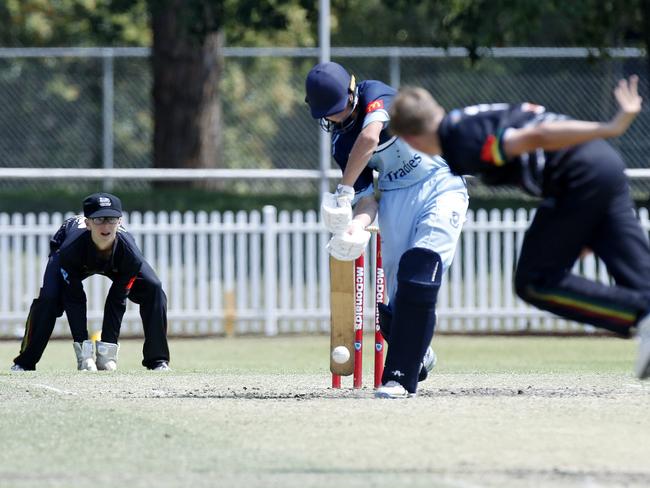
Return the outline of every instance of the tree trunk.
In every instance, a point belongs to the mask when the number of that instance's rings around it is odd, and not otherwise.
[[[219,94],[219,83],[223,68],[222,48],[224,43],[222,31],[215,31],[198,34],[187,29],[179,18],[184,0],[170,0],[152,10],[153,44],[152,56],[153,74],[154,131],[153,140],[153,166],[157,168],[212,168],[220,166],[221,141],[221,112]],[[196,181],[193,186],[207,186]]]

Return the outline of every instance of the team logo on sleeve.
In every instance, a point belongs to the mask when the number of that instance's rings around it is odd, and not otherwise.
[[[454,109],[449,113],[448,117],[452,125],[453,124],[457,124],[461,120],[462,116],[462,112],[458,109]]]
[[[62,276],[64,280],[68,285],[70,284],[69,277],[69,276],[65,269],[61,268],[60,267],[60,271]]]
[[[384,104],[383,100],[379,99],[368,104],[366,108],[366,113],[370,113],[380,109],[384,109]]]
[[[521,105],[521,110],[525,112],[532,112],[538,114],[544,113],[545,111],[545,107],[543,106],[531,103],[526,102]]]
[[[505,163],[505,159],[501,153],[499,146],[499,140],[494,134],[490,134],[486,139],[483,146],[481,150],[481,160],[496,166],[501,166]]]

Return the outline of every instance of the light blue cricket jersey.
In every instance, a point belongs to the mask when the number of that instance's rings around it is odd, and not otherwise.
[[[343,171],[353,146],[361,131],[369,124],[378,120],[385,125],[380,134],[380,139],[378,147],[354,186],[357,193],[357,199],[373,192],[373,169],[379,172],[378,186],[380,191],[388,191],[411,186],[431,176],[432,173],[440,169],[448,170],[448,166],[440,156],[432,157],[416,151],[401,139],[391,135],[387,129],[389,120],[388,109],[396,93],[394,89],[379,81],[369,80],[360,83],[358,87],[358,106],[364,115],[345,129],[334,128],[332,143],[332,155]]]

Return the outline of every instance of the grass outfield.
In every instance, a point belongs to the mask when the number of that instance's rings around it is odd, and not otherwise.
[[[437,337],[434,345],[440,361],[433,375],[421,385],[418,398],[403,400],[375,400],[371,388],[331,390],[327,364],[328,337],[305,337],[175,340],[171,342],[173,373],[150,373],[139,366],[141,341],[123,341],[119,373],[77,373],[70,341],[52,341],[37,372],[9,373],[8,369],[20,343],[0,341],[0,434],[4,445],[0,457],[0,487],[12,487],[297,487],[645,487],[650,486],[650,382],[641,383],[632,376],[636,342],[609,338],[565,338]],[[372,351],[366,348],[366,383],[371,382]],[[344,378],[346,388],[352,379]]]

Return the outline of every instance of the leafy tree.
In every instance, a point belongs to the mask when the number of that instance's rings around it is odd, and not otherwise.
[[[258,145],[260,141],[278,131],[277,125],[265,120],[271,117],[269,106],[296,106],[290,103],[295,95],[288,85],[291,71],[289,60],[273,59],[233,62],[225,69],[221,53],[225,36],[239,45],[301,45],[313,43],[305,13],[296,1],[235,1],[211,2],[204,0],[150,0],[149,5],[153,28],[154,114],[154,162],[155,166],[214,167],[250,160],[257,166],[264,166],[268,159],[266,148]],[[220,92],[224,89],[228,91],[230,106],[236,106],[240,119],[235,127],[229,127],[224,122]],[[254,93],[247,85],[255,78],[261,69],[270,77],[264,82],[270,85],[267,91]],[[235,154],[225,154],[221,144],[224,139],[230,141],[227,145]],[[244,139],[250,156],[241,153]],[[246,132],[250,129],[256,137],[251,140]]]
[[[238,45],[313,45],[314,41],[305,8],[297,1],[203,0],[61,0],[55,4],[42,0],[8,0],[0,4],[0,14],[9,21],[0,25],[0,44],[16,46],[93,46],[152,45],[153,101],[153,164],[159,167],[207,167],[220,165],[224,154],[220,144],[224,137],[235,141],[242,137],[237,128],[223,126],[219,86],[229,87],[242,113],[256,111],[255,130],[271,138],[275,129],[265,118],[265,110],[271,102],[287,109],[296,95],[286,85],[290,69],[287,60],[256,60],[246,65],[246,77],[235,64],[223,80],[224,65],[221,53],[225,36]],[[94,110],[89,115],[97,120],[101,113],[101,95],[96,64],[90,63],[88,78],[98,79],[94,86],[83,88],[78,78],[60,74],[47,91],[48,103],[60,113],[63,109],[53,97],[72,110],[80,112],[78,102],[88,98],[97,100]],[[122,125],[116,120],[115,134],[127,136],[131,149],[136,149],[149,129],[148,118],[136,113]],[[244,86],[261,69],[272,71],[275,81],[267,96],[253,100]],[[38,108],[22,106],[17,109],[23,113],[38,114]],[[261,148],[257,153],[257,163],[263,165],[265,151]],[[47,140],[40,131],[33,131],[36,140]],[[79,138],[62,135],[56,139],[73,141]],[[91,158],[96,166],[100,155],[97,150]],[[74,161],[76,157],[62,157],[63,161]],[[56,63],[67,64],[69,60],[57,60]],[[146,83],[148,77],[138,73]],[[52,64],[51,60],[38,61]],[[123,92],[134,89],[124,87]],[[84,117],[78,119],[83,126]]]
[[[127,0],[58,0],[54,2],[46,0],[3,0],[0,4],[0,16],[3,20],[0,24],[0,44],[6,46],[96,46],[129,45],[149,45],[151,40],[150,30],[148,26],[148,14],[145,1]]]
[[[225,44],[241,46],[315,46],[319,3],[306,0],[108,0],[4,0],[0,2],[0,44],[7,46],[97,46],[152,45],[152,73],[142,72],[142,67],[129,66],[129,77],[144,80],[136,87],[118,85],[116,93],[132,92],[132,98],[116,101],[121,107],[136,106],[133,100],[148,100],[150,83],[153,87],[153,122],[147,106],[129,113],[128,120],[116,120],[115,132],[124,147],[122,159],[137,160],[139,165],[151,159],[156,166],[205,167],[251,164],[258,166],[279,166],[269,155],[268,147],[279,134],[273,118],[278,111],[287,116],[302,109],[302,93],[295,88],[313,60],[291,60],[279,58],[222,61],[221,53]],[[334,45],[466,46],[476,69],[480,69],[481,46],[513,46],[522,45],[575,46],[650,45],[650,0],[471,0],[332,0],[332,40]],[[87,148],[81,157],[90,164],[99,165],[98,143],[93,151],[90,142],[101,137],[86,128],[98,123],[101,111],[101,92],[96,61],[62,60],[22,60],[0,71],[0,81],[9,88],[0,94],[16,112],[0,118],[0,132],[8,133],[23,114],[38,114],[25,122],[26,127],[37,128],[27,146],[51,136],[53,141],[79,141],[77,147]],[[35,101],[17,97],[26,72],[41,96]],[[64,126],[48,123],[47,105],[53,105],[70,120]],[[59,149],[57,158],[46,152],[42,160],[62,165],[75,159]],[[58,74],[44,80],[39,68],[59,62]],[[254,83],[267,83],[266,90],[253,90]],[[246,140],[246,155],[237,152]],[[219,94],[228,92],[227,102]],[[153,157],[149,149],[153,139]]]
[[[468,48],[472,57],[478,57],[477,48],[483,46],[584,46],[603,47],[624,45],[647,45],[650,34],[645,26],[650,22],[650,0],[549,0],[542,2],[535,0],[439,0],[435,2],[420,0],[332,0],[333,26],[333,42],[337,45],[377,45],[432,46],[463,46]]]
[[[8,166],[55,166],[60,167],[97,166],[101,165],[101,115],[102,111],[101,60],[89,58],[20,58],[0,60],[0,99],[3,109],[0,119],[0,149],[4,156],[1,164]],[[146,4],[113,0],[59,0],[55,2],[43,0],[5,0],[0,2],[0,45],[21,47],[102,46],[145,45],[151,41]],[[142,134],[149,132],[149,111],[146,105],[147,117],[130,108],[128,120],[116,118],[114,128],[116,135],[116,154],[127,152],[129,161],[147,159],[150,152],[150,141],[142,138]],[[130,93],[129,79],[148,75],[136,69],[125,78],[117,75],[134,67],[132,62],[116,64],[116,93]],[[126,105],[122,99],[115,98],[116,105]]]

